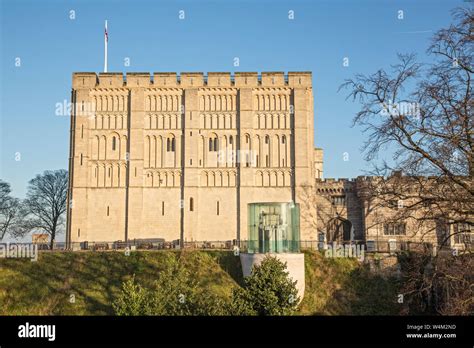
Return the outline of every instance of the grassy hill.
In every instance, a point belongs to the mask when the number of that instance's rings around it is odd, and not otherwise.
[[[233,287],[242,284],[240,260],[230,251],[136,251],[127,256],[122,252],[43,252],[36,263],[26,259],[0,259],[0,315],[113,315],[111,303],[120,291],[122,282],[128,279],[134,274],[137,281],[145,286],[150,286],[156,280],[158,272],[168,266],[170,257],[179,257],[204,288],[220,296],[229,297]],[[300,307],[300,315],[348,315],[371,314],[397,314],[396,293],[396,282],[372,275],[355,260],[345,259],[326,259],[318,252],[305,252],[306,274],[306,293]]]

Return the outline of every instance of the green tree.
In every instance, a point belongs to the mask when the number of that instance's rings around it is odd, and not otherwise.
[[[253,268],[251,275],[244,280],[244,288],[234,288],[229,311],[234,315],[266,315],[270,316],[283,315],[291,315],[296,311],[299,301],[298,292],[296,286],[296,282],[290,279],[286,270],[286,264],[274,257],[266,256],[260,265]]]
[[[149,291],[143,287],[135,281],[135,275],[132,278],[122,284],[122,291],[112,305],[114,310],[117,315],[130,316],[143,315],[147,315],[151,314],[152,310],[152,306],[151,297]]]
[[[199,286],[198,282],[192,275],[190,271],[174,258],[172,258],[167,268],[160,273],[153,295],[153,314],[158,315],[176,315],[180,316],[199,315],[222,315],[226,314],[224,301],[204,288]]]
[[[225,300],[220,298],[200,285],[195,279],[189,270],[178,260],[172,255],[164,263],[166,266],[159,274],[158,278],[153,287],[149,289],[144,288],[133,279],[128,281],[123,284],[121,293],[113,303],[114,312],[118,315],[157,315],[166,316],[223,315],[227,314],[228,305]]]

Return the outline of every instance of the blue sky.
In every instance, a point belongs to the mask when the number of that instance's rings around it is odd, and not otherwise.
[[[0,178],[11,183],[15,196],[24,197],[28,180],[47,169],[68,168],[69,117],[55,116],[55,105],[70,98],[72,71],[103,71],[103,42],[104,20],[109,22],[109,71],[117,72],[192,71],[312,71],[315,101],[315,145],[325,149],[325,177],[356,177],[369,168],[360,151],[365,137],[360,128],[351,128],[351,122],[360,105],[345,100],[346,92],[336,92],[343,80],[357,73],[372,73],[395,62],[397,53],[415,52],[426,62],[425,50],[433,33],[451,22],[451,9],[468,4],[464,1],[414,0],[360,0],[254,1],[244,0],[222,1],[90,1],[63,1],[0,0],[0,54],[1,58],[0,87]],[[349,57],[349,67],[343,67],[343,57]],[[240,59],[240,67],[234,67],[234,56]],[[287,18],[290,10],[294,11],[294,20]],[[123,66],[127,56],[130,60],[130,67]],[[349,153],[349,161],[344,161],[343,152]],[[403,10],[403,19],[398,19],[398,10]],[[21,58],[21,66],[15,66],[16,58]],[[75,11],[75,19],[70,19],[70,10]],[[179,19],[180,10],[184,11],[185,19]]]

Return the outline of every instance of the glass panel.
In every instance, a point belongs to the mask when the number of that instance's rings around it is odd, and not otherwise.
[[[299,205],[291,203],[252,203],[248,205],[248,230],[249,234],[248,253],[299,253]]]

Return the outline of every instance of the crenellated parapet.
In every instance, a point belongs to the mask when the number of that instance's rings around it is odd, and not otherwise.
[[[312,86],[312,72],[289,72],[286,74],[283,72],[263,72],[260,74],[257,72],[236,72],[232,74],[229,72],[210,72],[206,75],[202,72],[183,72],[179,74],[175,72],[156,72],[152,74],[146,72],[140,73],[128,73],[124,74],[120,72],[97,73],[93,72],[77,72],[73,74],[73,89],[80,89],[100,88],[147,87],[151,88],[162,87],[179,87],[184,88],[197,87],[214,87],[218,88],[233,87],[269,87],[267,88],[286,86],[290,88],[304,88]]]
[[[338,178],[339,179],[331,178],[327,178],[325,179],[316,179],[315,184],[316,193],[326,195],[335,195],[344,194],[348,192],[352,193],[356,191],[357,187],[356,179]]]

